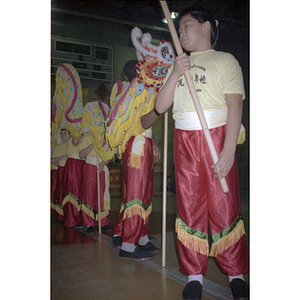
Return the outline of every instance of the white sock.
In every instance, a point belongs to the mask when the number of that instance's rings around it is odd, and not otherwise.
[[[203,274],[198,274],[196,275],[189,275],[188,278],[188,283],[191,281],[199,281],[203,287]]]
[[[241,279],[244,281],[245,281],[243,274],[238,274],[240,275],[232,276],[228,275],[229,282],[230,282],[234,279],[236,278]]]
[[[134,252],[134,251],[136,247],[134,243],[130,243],[122,242],[122,244],[121,249],[127,252],[132,252],[130,253]]]
[[[138,244],[142,246],[144,246],[149,242],[150,242],[148,235],[144,235],[146,236],[140,238]]]

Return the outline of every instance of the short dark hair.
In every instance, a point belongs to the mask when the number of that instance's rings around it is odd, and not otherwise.
[[[137,74],[135,67],[137,65],[138,61],[136,60],[131,60],[127,62],[124,67],[124,71],[125,77],[126,75],[130,83],[136,76],[136,72]]]
[[[197,20],[198,20],[198,22],[202,24],[206,22],[207,21],[209,21],[211,25],[211,44],[213,45],[215,42],[217,30],[216,21],[212,12],[202,7],[198,6],[191,6],[193,7],[184,8],[186,9],[182,10],[178,17],[179,21],[180,21],[183,16],[188,15],[189,15]]]

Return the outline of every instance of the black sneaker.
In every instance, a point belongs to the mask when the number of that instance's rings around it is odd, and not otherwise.
[[[119,257],[123,259],[138,260],[149,260],[154,258],[154,255],[141,250],[137,246],[134,252],[128,252],[121,249],[119,253]]]
[[[83,223],[80,223],[78,224],[72,227],[75,228],[83,228]]]
[[[112,236],[113,245],[117,247],[121,247],[122,243],[122,237],[120,236]]]
[[[202,296],[202,284],[198,281],[190,281],[185,287],[182,293],[182,296],[184,300],[201,300]]]
[[[244,280],[236,278],[237,279],[234,279],[229,283],[232,293],[234,300],[248,300],[249,298],[249,287],[247,283]]]
[[[160,249],[156,247],[150,242],[149,241],[146,245],[142,246],[143,245],[138,245],[137,247],[142,250],[142,251],[155,253],[156,252],[160,252]]]
[[[95,230],[94,226],[88,226],[86,232],[89,233],[94,233],[95,231]]]
[[[152,242],[156,240],[157,239],[153,236],[148,236],[148,237],[151,243]]]

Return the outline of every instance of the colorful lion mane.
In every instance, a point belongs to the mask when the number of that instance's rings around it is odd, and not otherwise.
[[[138,82],[143,82],[146,89],[154,87],[157,93],[161,86],[164,78],[166,76],[167,70],[173,63],[175,60],[175,53],[170,43],[163,40],[159,42],[158,46],[151,45],[152,37],[150,33],[141,34],[143,33],[138,27],[134,27],[131,33],[131,38],[134,45],[137,51],[137,57],[139,61],[136,67],[137,72]]]
[[[82,133],[81,121],[82,119],[82,90],[80,78],[75,68],[70,64],[63,63],[58,66],[56,73],[55,92],[53,99],[52,110],[52,145],[53,149],[57,145],[60,133],[63,123],[65,128],[70,132],[72,136],[76,137],[80,137]]]
[[[146,131],[141,125],[140,118],[151,111],[154,107],[157,93],[169,68],[175,60],[175,53],[172,48],[171,44],[163,40],[156,46],[151,44],[152,37],[149,33],[143,34],[139,28],[135,27],[132,31],[131,36],[132,41],[137,51],[137,56],[139,61],[136,66],[137,76],[130,83],[126,82],[117,81],[113,87],[110,98],[111,109],[106,124],[106,138],[111,148],[117,147],[118,158],[125,151],[127,142],[131,136],[137,136]]]

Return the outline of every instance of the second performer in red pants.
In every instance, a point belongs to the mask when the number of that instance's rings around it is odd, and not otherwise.
[[[82,141],[79,154],[81,158],[85,158],[86,162],[83,168],[83,184],[82,207],[82,213],[83,225],[87,227],[87,232],[91,233],[95,231],[95,227],[99,218],[98,197],[97,170],[97,156],[90,134],[86,134]],[[108,225],[108,213],[110,209],[109,178],[109,171],[106,165],[110,162],[103,162],[99,156],[99,176],[100,198],[100,209],[101,229],[108,231],[112,230]]]

